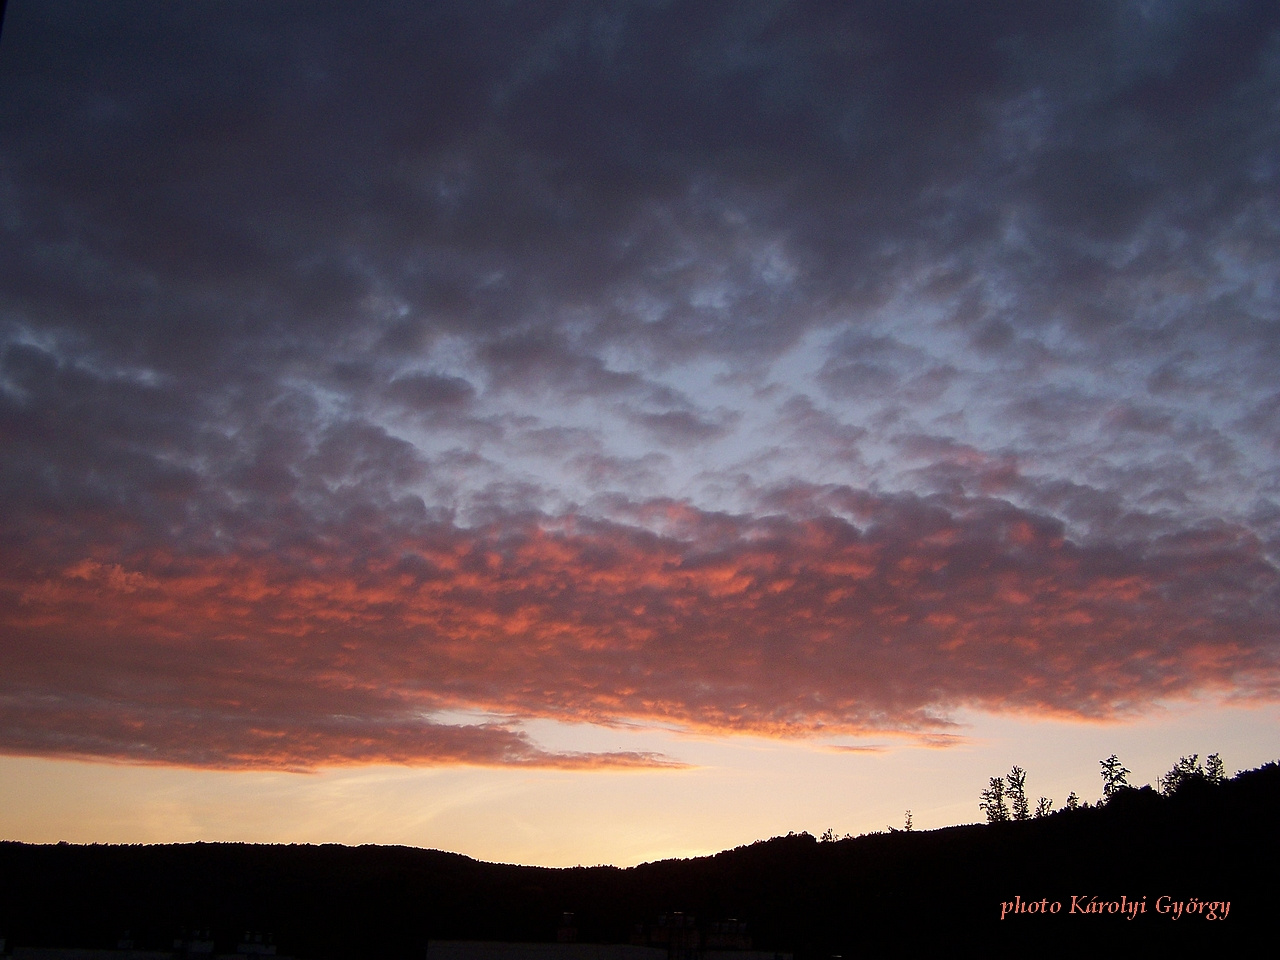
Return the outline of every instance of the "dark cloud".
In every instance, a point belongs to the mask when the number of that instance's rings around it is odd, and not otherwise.
[[[958,371],[946,364],[938,363],[924,350],[907,346],[887,336],[855,335],[845,334],[832,345],[827,359],[818,375],[819,382],[836,397],[874,399],[891,397],[909,402],[930,402],[939,398]]]
[[[797,436],[802,442],[824,448],[826,455],[835,458],[857,458],[857,445],[868,437],[868,430],[861,426],[842,422],[830,412],[819,410],[808,396],[799,395],[788,398],[781,406],[782,420],[793,428]]]
[[[470,726],[407,720],[400,715],[383,717],[364,703],[361,717],[316,715],[307,721],[294,710],[276,714],[228,710],[215,703],[195,701],[184,704],[139,705],[138,699],[63,696],[22,702],[23,715],[6,717],[4,749],[9,753],[227,769],[274,768],[300,772],[326,766],[355,763],[452,764],[597,769],[680,767],[679,763],[655,754],[631,752],[595,753],[549,752],[536,747],[525,734],[496,723]]]
[[[714,418],[700,416],[685,409],[658,413],[632,413],[628,418],[665,446],[686,446],[710,442],[726,435],[737,418],[730,412],[719,410]]]
[[[614,457],[602,454],[581,453],[571,458],[567,464],[581,475],[585,481],[593,490],[631,490],[640,491],[658,484],[664,471],[670,467],[670,458],[662,454],[651,452],[641,457],[632,458]]]
[[[549,392],[564,399],[626,396],[645,393],[646,384],[642,377],[634,373],[610,369],[602,358],[575,348],[549,327],[506,337],[485,346],[482,358],[492,373],[496,389],[518,389],[528,392]]]
[[[429,719],[440,708],[608,722],[639,718],[722,731],[933,730],[960,704],[1110,717],[1166,696],[1276,689],[1277,435],[1280,10],[1263,0],[1160,4],[1074,0],[486,4],[216,5],[41,3],[9,5],[0,55],[0,564],[7,632],[0,644],[3,749],[222,765],[311,766],[331,762],[630,763],[541,753],[512,722],[458,727]]]
[[[461,378],[416,372],[397,377],[387,385],[386,394],[388,398],[415,412],[432,412],[465,407],[471,403],[476,392],[469,382]]]

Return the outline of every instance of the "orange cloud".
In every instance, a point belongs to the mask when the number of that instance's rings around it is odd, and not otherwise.
[[[1210,550],[1190,550],[1188,537],[1126,545],[1077,546],[1046,521],[998,501],[884,497],[862,527],[834,516],[757,519],[702,513],[687,505],[664,504],[659,515],[677,528],[663,535],[638,524],[583,516],[506,518],[479,529],[429,523],[358,538],[335,526],[283,550],[179,554],[167,547],[108,550],[43,566],[6,563],[0,748],[7,752],[91,756],[167,763],[300,768],[355,762],[526,764],[618,767],[670,763],[665,758],[632,754],[579,755],[543,752],[509,724],[454,726],[430,720],[441,709],[468,708],[506,716],[608,723],[663,723],[692,730],[783,736],[900,731],[946,741],[946,711],[965,705],[1093,718],[1119,715],[1153,699],[1209,689],[1275,688],[1277,576],[1246,534],[1213,531]]]

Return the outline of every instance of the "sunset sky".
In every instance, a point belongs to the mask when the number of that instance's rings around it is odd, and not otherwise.
[[[1186,753],[1221,752],[1230,772],[1280,757],[1280,6],[1272,0],[717,2],[9,2],[0,45],[0,838],[45,842],[224,840],[405,843],[530,864],[622,863],[712,851],[792,830],[851,832],[974,821],[985,780],[1020,762],[1033,795],[1098,797],[1098,759],[1116,751],[1143,784]]]

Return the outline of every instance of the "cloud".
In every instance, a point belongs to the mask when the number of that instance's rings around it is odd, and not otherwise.
[[[632,413],[628,419],[640,426],[651,436],[665,446],[686,446],[708,442],[727,436],[736,417],[729,411],[719,411],[716,419],[706,418],[685,410],[677,410],[658,413]]]
[[[1056,0],[983,4],[799,2],[516,6],[497,18],[472,3],[378,4],[361,12],[264,6],[226,17],[199,6],[22,4],[7,12],[0,101],[0,584],[0,738],[4,749],[184,763],[309,767],[332,762],[631,763],[540,752],[517,726],[527,716],[804,736],[885,731],[944,737],[949,712],[964,706],[1114,718],[1172,696],[1275,694],[1278,479],[1276,417],[1280,13],[1262,0],[1173,5]],[[517,718],[511,724],[452,726],[423,718],[457,705]]]
[[[956,371],[931,359],[925,351],[907,346],[885,336],[846,335],[834,343],[819,376],[819,382],[834,395],[846,398],[873,398],[889,396],[910,401],[933,401],[941,395]]]
[[[259,551],[178,556],[156,546],[111,563],[86,559],[5,582],[8,664],[2,688],[6,751],[69,752],[183,763],[298,766],[375,759],[405,762],[622,763],[660,761],[546,756],[508,729],[445,730],[405,719],[447,706],[569,721],[662,723],[707,732],[798,736],[894,730],[946,735],[948,711],[965,705],[1095,718],[1124,716],[1151,700],[1275,683],[1277,575],[1248,531],[1223,526],[1085,547],[1063,539],[1061,523],[989,498],[879,497],[830,488],[810,494],[868,517],[862,526],[829,514],[801,520],[710,515],[676,503],[678,535],[583,516],[504,518],[481,530],[398,517],[381,530],[359,515],[301,528],[294,516],[276,530],[258,523]]]
[[[652,486],[659,481],[664,468],[669,467],[670,458],[658,453],[651,452],[637,458],[623,458],[587,453],[577,454],[567,464],[580,474],[588,485],[594,489],[622,490],[633,489],[639,490]]]
[[[475,390],[468,381],[461,378],[418,372],[398,376],[387,385],[386,397],[415,412],[434,412],[438,410],[465,407],[474,400]]]
[[[313,716],[303,723],[295,711],[274,714],[250,713],[204,703],[141,705],[134,701],[65,696],[52,701],[22,700],[23,716],[6,718],[4,751],[13,754],[222,769],[278,769],[303,773],[325,766],[380,763],[536,767],[576,770],[679,769],[684,765],[658,754],[638,752],[552,752],[539,749],[524,733],[498,724],[480,725],[438,724],[396,716]]]
[[[851,753],[880,754],[888,752],[887,746],[877,744],[867,745],[857,745],[833,744],[829,748],[838,752]]]

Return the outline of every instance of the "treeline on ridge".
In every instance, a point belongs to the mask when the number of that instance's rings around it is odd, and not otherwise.
[[[1090,808],[1089,802],[1081,800],[1073,790],[1059,811],[1053,809],[1053,799],[1041,796],[1032,812],[1026,790],[1027,771],[1015,764],[1006,777],[992,777],[980,795],[979,808],[986,816],[988,824],[1037,819],[1053,814]],[[1202,764],[1197,753],[1181,757],[1167,774],[1158,779],[1159,793],[1165,797],[1171,797],[1183,791],[1194,791],[1220,786],[1227,782],[1224,764],[1219,754],[1214,753]],[[1150,791],[1150,786],[1135,788],[1128,783],[1129,769],[1124,767],[1115,753],[1100,762],[1104,796],[1095,805],[1101,807],[1125,791],[1137,789]],[[906,822],[910,830],[910,810]]]
[[[554,941],[562,912],[573,911],[579,942],[626,943],[637,925],[677,910],[706,923],[732,918],[745,922],[756,949],[793,952],[797,960],[864,955],[908,955],[1010,937],[1036,946],[1037,955],[1099,947],[1227,951],[1256,929],[1266,929],[1277,892],[1273,866],[1280,849],[1275,813],[1280,807],[1280,765],[1273,763],[1216,783],[1194,777],[1170,790],[1118,788],[1101,804],[992,826],[977,824],[933,830],[894,831],[823,843],[807,833],[775,838],[706,857],[615,867],[542,868],[484,863],[456,854],[402,847],[218,844],[138,846],[0,843],[0,936],[14,946],[113,947],[126,933],[139,948],[166,948],[187,929],[210,929],[222,952],[247,930],[269,932],[282,953],[307,960],[357,957],[422,960],[429,940]],[[1120,899],[1166,897],[1232,902],[1229,919],[1219,922],[1148,914],[1135,918],[1070,912],[1071,898]],[[1001,917],[1001,904],[1014,900],[1062,902],[1059,915]]]

